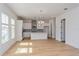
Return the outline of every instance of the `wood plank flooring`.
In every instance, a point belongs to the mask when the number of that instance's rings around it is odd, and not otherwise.
[[[26,39],[20,42],[16,42],[3,56],[78,56],[79,54],[79,49],[74,48],[61,42],[59,42],[53,39],[43,40],[28,40]]]

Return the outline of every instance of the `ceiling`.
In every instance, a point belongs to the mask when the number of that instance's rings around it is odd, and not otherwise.
[[[79,6],[79,4],[75,3],[7,3],[8,7],[12,9],[16,14],[18,16],[20,16],[24,18],[25,19],[50,19],[51,18],[59,15],[71,10],[74,8]],[[64,9],[65,7],[65,11]],[[66,9],[67,9],[67,10],[66,11]]]

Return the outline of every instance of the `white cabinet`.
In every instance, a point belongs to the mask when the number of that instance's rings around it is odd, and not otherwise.
[[[30,23],[23,23],[23,29],[31,29],[32,28],[32,24]]]
[[[22,33],[23,25],[23,21],[21,20],[16,20],[16,39],[17,41],[21,41],[22,39]]]
[[[32,26],[32,23],[23,23],[23,29],[27,31],[24,31],[23,34],[23,38],[24,38],[30,37],[31,33],[30,35],[31,32],[26,30],[31,30]]]
[[[39,32],[34,33],[36,32],[32,33],[31,34],[31,40],[47,40],[48,38],[47,37],[47,33]]]
[[[23,32],[23,38],[30,37],[31,36],[31,32]]]

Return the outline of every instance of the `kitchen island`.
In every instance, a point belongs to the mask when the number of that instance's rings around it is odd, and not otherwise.
[[[47,33],[45,32],[32,32],[31,35],[31,40],[47,40],[48,38]]]

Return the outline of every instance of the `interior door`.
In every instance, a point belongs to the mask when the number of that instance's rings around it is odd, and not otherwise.
[[[65,19],[62,19],[61,22],[61,41],[64,42],[65,42]]]

